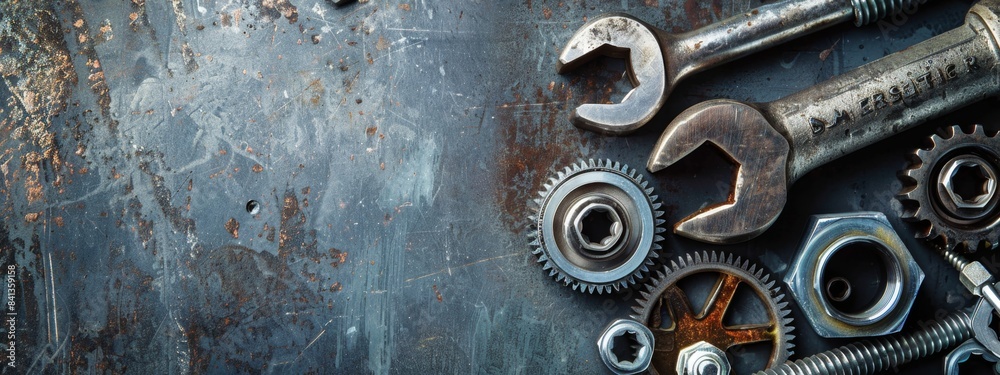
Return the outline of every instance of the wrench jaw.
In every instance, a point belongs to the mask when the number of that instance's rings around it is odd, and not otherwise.
[[[610,135],[621,135],[631,133],[650,121],[664,103],[669,92],[668,78],[657,32],[653,27],[633,17],[622,14],[609,14],[592,19],[575,33],[561,53],[557,65],[557,72],[561,74],[571,71],[599,56],[628,59],[627,72],[634,89],[628,93],[619,104],[582,104],[572,112],[571,121],[580,128]]]
[[[674,232],[682,236],[699,241],[718,244],[727,244],[745,241],[758,236],[774,223],[786,202],[788,181],[787,174],[787,164],[790,148],[787,140],[773,128],[758,110],[745,104],[729,100],[711,100],[694,106],[683,112],[668,126],[657,143],[647,165],[648,170],[655,173],[677,162],[706,143],[713,144],[738,167],[732,181],[732,190],[727,201],[709,206],[681,220],[675,225]]]

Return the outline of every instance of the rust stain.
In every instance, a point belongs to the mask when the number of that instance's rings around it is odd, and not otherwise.
[[[828,58],[840,41],[840,39],[836,40],[833,45],[829,48],[822,51],[819,55],[819,60],[824,61]]]
[[[398,7],[398,9],[405,11],[410,11],[411,9],[411,5],[409,4],[399,4]]]
[[[708,4],[704,1],[698,0],[686,0],[684,3],[684,11],[691,29],[696,29],[712,23],[712,12],[711,8],[714,8],[714,4]]]
[[[261,173],[263,170],[263,166],[259,164],[255,163],[251,168],[251,170],[255,173]]]
[[[271,362],[273,351],[269,348],[232,345],[233,338],[248,335],[267,337],[291,333],[295,335],[316,332],[317,328],[307,314],[287,314],[288,311],[299,312],[309,310],[307,306],[325,305],[323,297],[317,294],[317,287],[307,284],[308,275],[298,274],[282,259],[270,253],[239,246],[225,246],[198,252],[194,258],[184,262],[193,276],[180,282],[184,293],[192,298],[185,299],[183,308],[188,317],[185,333],[190,360],[188,372],[206,373],[218,358],[226,358],[226,365],[238,372],[252,372]]]
[[[88,40],[87,36],[91,34],[88,24],[83,16],[82,6],[75,0],[70,0],[65,3],[66,5],[77,20],[74,24],[73,31],[76,33],[79,47],[79,53],[87,57],[89,70],[88,77],[88,82],[91,89],[97,97],[97,103],[100,109],[102,117],[108,120],[109,126],[113,134],[117,127],[117,121],[112,118],[110,112],[110,108],[111,100],[109,90],[101,64],[96,52],[94,42]]]
[[[66,168],[51,120],[65,110],[72,92],[78,81],[71,54],[64,39],[60,24],[53,10],[46,3],[24,2],[12,2],[0,15],[0,26],[9,31],[0,36],[0,75],[11,92],[5,101],[9,110],[0,117],[0,148],[9,154],[15,151],[23,151],[19,158],[21,168],[9,168],[7,161],[0,166],[0,170],[8,184],[22,182],[27,202],[43,201],[45,197],[42,182],[49,182],[56,188],[66,181],[71,168]]]
[[[432,285],[432,288],[438,302],[443,302],[443,297],[438,288],[437,285]]]
[[[505,125],[497,128],[502,145],[498,149],[498,171],[494,175],[496,204],[505,213],[501,217],[503,223],[514,232],[522,230],[531,211],[529,201],[534,198],[552,169],[560,169],[586,155],[580,154],[580,148],[594,142],[603,142],[603,137],[577,129],[566,119],[567,112],[560,110],[563,103],[603,103],[610,100],[611,91],[602,89],[605,82],[598,84],[599,79],[589,79],[585,82],[578,78],[568,85],[563,84],[556,86],[550,92],[546,87],[514,88],[514,100],[499,106],[496,111],[497,122]],[[577,91],[584,91],[584,95],[576,100],[570,87]],[[526,96],[523,91],[531,93]]]
[[[325,89],[321,82],[319,78],[312,80],[306,89],[310,95],[309,94],[308,100],[309,104],[315,107],[320,105],[322,101],[322,97],[325,93]]]
[[[182,38],[186,38],[186,17],[182,0],[171,0],[171,3],[174,15],[175,22],[180,32]],[[195,54],[189,45],[186,40],[182,40],[180,45],[181,47],[181,51],[185,66],[185,70],[189,73],[196,70],[200,67],[195,60]]]
[[[331,258],[333,258],[333,262],[331,264],[334,268],[338,267],[346,262],[348,255],[348,253],[335,248],[330,248],[328,252]]]
[[[548,20],[551,19],[553,13],[551,9],[547,7],[543,7],[542,12],[544,19]]]
[[[265,239],[270,242],[274,242],[275,238],[275,234],[276,232],[275,228],[271,226],[267,223],[265,223],[262,229],[262,232],[257,236],[260,237],[265,236]]]
[[[105,20],[98,29],[99,31],[95,37],[96,43],[101,43],[112,40],[114,36],[113,31],[112,25],[111,25],[109,20]]]
[[[380,35],[375,47],[376,47],[377,50],[382,51],[387,49],[391,46],[390,45],[383,36]]]
[[[281,213],[281,222],[278,231],[278,257],[284,259],[294,256],[306,258],[315,256],[317,242],[315,229],[307,229],[307,216],[301,211],[299,201],[296,196],[294,190],[287,190],[284,195]]]
[[[230,233],[231,236],[235,239],[239,239],[239,228],[240,224],[236,219],[231,217],[224,225],[226,231]]]
[[[42,216],[43,212],[39,211],[40,212],[31,212],[24,215],[24,221],[30,223],[35,222]]]
[[[106,305],[106,313],[103,325],[85,334],[80,333],[70,334],[68,342],[69,372],[84,372],[95,369],[101,372],[114,373],[128,372],[129,366],[128,357],[112,353],[121,353],[120,349],[123,345],[128,346],[148,344],[149,333],[156,328],[153,324],[154,319],[150,316],[150,307],[156,303],[149,299],[153,292],[154,278],[130,260],[123,260],[113,255],[107,260],[115,271],[107,276],[109,281],[104,284],[104,292],[109,298],[94,303]]]
[[[144,173],[150,177],[150,182],[152,186],[154,198],[160,210],[169,221],[174,228],[186,235],[194,232],[196,228],[194,220],[183,216],[183,210],[179,207],[174,207],[171,203],[172,195],[171,190],[166,185],[162,176],[153,173],[150,162],[146,161],[139,162],[139,169]]]
[[[376,126],[374,126],[366,128],[365,133],[366,135],[370,137],[375,135],[378,129]]]
[[[298,18],[298,14],[297,7],[292,4],[287,0],[263,0],[261,3],[264,15],[271,20],[279,18],[283,16],[288,20],[289,24],[297,22]]]

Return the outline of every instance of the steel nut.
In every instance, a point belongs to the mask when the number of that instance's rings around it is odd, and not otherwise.
[[[938,190],[948,195],[943,201],[949,208],[966,209],[984,209],[996,193],[997,187],[997,176],[989,162],[978,156],[972,155],[966,155],[949,160],[939,173]],[[964,171],[970,181],[965,181],[979,186],[973,186],[974,191],[963,194],[959,192],[955,185],[956,180],[960,179],[959,174]]]
[[[612,372],[618,375],[626,375],[637,374],[647,370],[651,364],[655,339],[650,329],[637,321],[628,319],[617,319],[607,326],[597,341],[599,353],[603,362]],[[625,344],[631,348],[629,358],[620,358],[616,352],[616,341],[620,338],[626,338]]]
[[[705,341],[701,341],[681,349],[678,355],[677,365],[676,369],[678,375],[722,375],[729,374],[731,370],[731,366],[724,351],[713,345]]]
[[[900,331],[911,308],[924,277],[923,272],[883,214],[878,212],[860,212],[843,214],[817,215],[812,217],[807,234],[785,280],[792,295],[817,333],[823,337],[858,337],[886,335]],[[868,285],[848,289],[871,293],[866,300],[864,295],[852,301],[849,295],[844,296],[842,282],[832,283],[827,280],[845,276],[837,271],[846,271],[856,276],[874,272],[875,280],[881,280],[875,289]],[[866,260],[881,266],[882,270],[857,266]],[[827,290],[834,285],[839,285],[837,291]]]

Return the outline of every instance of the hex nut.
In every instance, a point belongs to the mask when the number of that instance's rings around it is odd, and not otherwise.
[[[990,167],[987,161],[977,156],[964,156],[948,161],[940,173],[939,180],[939,188],[945,192],[950,203],[957,209],[984,209],[991,200],[997,191],[997,177],[992,167]],[[954,181],[961,168],[975,168],[980,176],[984,181],[983,191],[978,195],[972,199],[967,199],[954,190]]]
[[[859,212],[842,214],[816,215],[812,217],[807,234],[785,279],[791,293],[818,335],[829,338],[877,336],[895,333],[901,330],[925,275],[884,215],[878,212]],[[883,293],[872,306],[859,313],[849,314],[836,310],[825,294],[824,272],[832,255],[849,244],[864,242],[874,245],[887,269],[888,279]]]
[[[605,365],[614,373],[618,375],[625,375],[636,374],[647,370],[652,362],[652,356],[655,343],[653,335],[649,328],[635,320],[625,319],[617,319],[607,326],[599,338],[597,343],[600,356]],[[635,359],[631,361],[621,361],[614,353],[614,338],[628,334],[634,335],[638,347],[635,353]]]
[[[577,209],[573,219],[573,233],[582,247],[588,250],[600,252],[610,251],[621,239],[623,232],[623,222],[617,211],[610,205],[604,203],[587,201],[582,203],[582,207]],[[591,215],[606,215],[610,224],[607,229],[608,234],[602,238],[588,238],[585,234],[585,219]]]
[[[678,355],[677,365],[676,369],[678,375],[704,375],[715,374],[722,375],[731,373],[731,366],[724,351],[713,345],[705,341],[701,341],[681,349]],[[716,371],[709,371],[710,368]]]

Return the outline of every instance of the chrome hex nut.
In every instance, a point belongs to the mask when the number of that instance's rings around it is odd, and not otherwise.
[[[965,209],[984,209],[997,192],[997,176],[993,169],[987,161],[975,155],[969,155],[955,158],[947,162],[939,174],[938,188],[948,196],[944,201],[948,208]],[[972,169],[981,182],[978,194],[972,197],[964,197],[955,190],[954,183],[959,173],[963,168]]]
[[[676,370],[678,375],[728,375],[731,371],[731,366],[725,352],[713,345],[705,341],[701,341],[684,348],[679,352]]]
[[[785,278],[788,288],[814,329],[820,336],[828,338],[878,336],[899,332],[902,327],[924,278],[924,274],[898,235],[892,228],[884,214],[877,212],[850,213],[813,216],[797,256]],[[882,276],[884,287],[874,289],[873,302],[858,308],[844,309],[844,305],[830,297],[826,280],[837,273],[831,266],[842,262],[844,257],[857,253],[875,260],[882,270],[863,267],[852,267],[854,273],[876,272]],[[854,289],[873,290],[867,287]]]
[[[637,321],[628,319],[617,319],[607,326],[597,341],[599,353],[602,360],[609,369],[617,375],[628,375],[637,374],[647,370],[650,366],[655,345],[655,339],[650,329]],[[616,339],[620,337],[629,338],[633,358],[620,358],[615,353]]]

